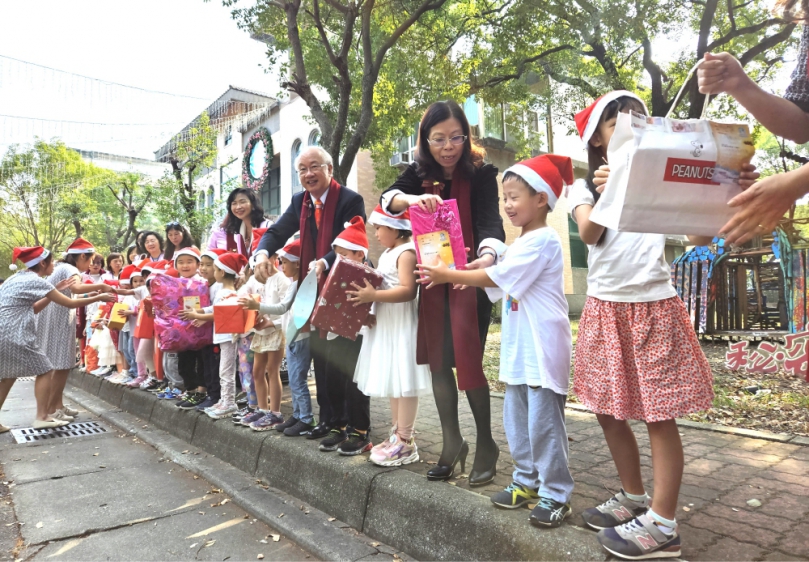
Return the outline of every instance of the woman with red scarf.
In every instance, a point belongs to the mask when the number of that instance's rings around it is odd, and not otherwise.
[[[254,239],[260,239],[264,232],[272,223],[264,217],[264,210],[254,191],[247,188],[237,188],[230,193],[226,201],[227,214],[220,226],[214,227],[207,244],[207,249],[224,249],[228,251],[241,253],[245,258],[249,258]]]
[[[481,289],[438,287],[429,289],[421,288],[417,345],[417,363],[430,365],[435,398],[442,426],[443,448],[438,464],[426,474],[430,480],[446,480],[452,477],[457,463],[464,464],[469,448],[460,431],[458,416],[458,388],[465,391],[476,423],[477,443],[474,465],[469,477],[470,486],[481,486],[491,482],[495,475],[499,450],[492,437],[489,389],[482,367],[483,350],[491,315],[491,303]],[[381,197],[381,206],[391,214],[401,213],[414,204],[431,212],[446,199],[457,199],[465,244],[475,251],[475,259],[466,266],[470,269],[484,268],[493,264],[504,249],[505,234],[499,210],[499,191],[496,166],[484,163],[485,151],[472,143],[469,124],[460,106],[452,100],[433,103],[426,111],[420,123],[416,159]],[[457,386],[452,368],[457,368]]]

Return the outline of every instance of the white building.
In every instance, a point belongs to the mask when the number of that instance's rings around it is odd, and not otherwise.
[[[70,148],[79,153],[84,161],[105,169],[120,173],[135,173],[141,175],[149,180],[154,181],[163,176],[165,172],[170,170],[170,166],[164,163],[135,157],[125,156],[95,151],[88,151],[80,149]]]

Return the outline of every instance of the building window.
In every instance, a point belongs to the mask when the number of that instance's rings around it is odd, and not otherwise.
[[[214,190],[213,186],[210,186],[208,190],[207,205],[210,208],[214,206]]]
[[[321,138],[320,132],[318,130],[314,130],[310,135],[308,145],[311,146],[316,147],[320,146],[320,142]]]
[[[487,105],[484,105],[484,126],[485,136],[488,137],[500,140],[505,140],[503,112],[503,104]]]
[[[198,210],[201,211],[205,209],[205,195],[204,191],[199,193],[198,202]]]
[[[397,144],[395,153],[390,162],[393,167],[399,164],[409,164],[415,160],[415,153],[417,148],[418,132],[418,123],[414,129],[413,133],[408,137],[400,138]]]
[[[300,182],[300,177],[296,165],[296,161],[300,154],[302,144],[300,140],[296,140],[292,145],[291,154],[292,182],[292,193],[294,194],[303,190]]]
[[[578,268],[587,268],[587,248],[580,237],[577,224],[569,215],[568,217],[569,237],[571,261],[571,267]]]
[[[280,188],[281,179],[280,168],[274,168],[270,170],[268,182],[262,187],[260,195],[262,206],[266,214],[273,215],[280,215],[281,211]]]
[[[226,128],[225,132],[224,141],[224,145],[227,146],[232,142],[232,125],[230,125]]]

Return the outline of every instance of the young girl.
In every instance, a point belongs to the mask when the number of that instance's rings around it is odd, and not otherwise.
[[[377,239],[386,249],[379,259],[378,270],[384,277],[382,289],[376,290],[366,281],[365,288],[352,283],[355,290],[348,290],[349,300],[357,304],[375,302],[376,325],[364,337],[354,376],[359,390],[369,397],[390,397],[393,428],[389,439],[373,448],[370,457],[371,462],[381,466],[397,466],[419,461],[418,449],[413,438],[418,405],[418,396],[431,393],[431,379],[428,365],[417,365],[415,349],[418,315],[415,247],[411,239],[412,234],[408,211],[395,217],[386,212],[378,205],[369,218],[369,223],[375,226]]]
[[[213,343],[220,345],[220,358],[219,369],[221,393],[220,401],[205,411],[208,416],[215,419],[228,417],[237,410],[235,396],[236,346],[233,338],[234,334],[221,334],[216,332],[214,327]],[[217,292],[216,301],[202,311],[184,310],[179,315],[184,319],[205,322],[214,320],[213,306],[220,304],[223,300],[236,297],[236,279],[242,270],[247,264],[247,260],[243,255],[236,253],[227,253],[220,256],[214,263],[216,281],[222,284],[221,289]]]
[[[604,165],[618,113],[632,111],[648,114],[645,105],[634,93],[616,90],[604,96],[575,117],[580,136],[587,145],[590,174],[586,180],[579,180],[569,189],[569,205],[583,241],[588,244],[588,296],[582,313],[575,355],[574,388],[578,399],[597,415],[622,483],[622,490],[602,504],[582,513],[587,526],[599,530],[598,540],[607,551],[622,558],[638,559],[680,556],[680,542],[675,515],[684,462],[682,445],[675,418],[711,407],[713,396],[711,370],[697,339],[684,306],[670,283],[670,269],[664,258],[665,235],[611,231],[589,220],[590,214],[609,177],[609,165]],[[654,472],[654,501],[647,495],[643,483],[637,443],[629,419],[645,420],[651,444]],[[706,244],[711,240],[690,237],[693,244]]]

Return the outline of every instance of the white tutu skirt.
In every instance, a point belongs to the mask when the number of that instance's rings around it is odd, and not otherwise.
[[[414,397],[430,394],[432,390],[429,366],[416,364],[416,340],[418,315],[417,300],[403,303],[376,303],[377,325],[365,334],[354,377],[360,391],[371,397],[387,397],[391,398]]]
[[[116,365],[117,359],[117,351],[114,344],[109,329],[106,327],[95,330],[89,342],[91,346],[98,351],[98,361],[100,366],[105,366]]]

